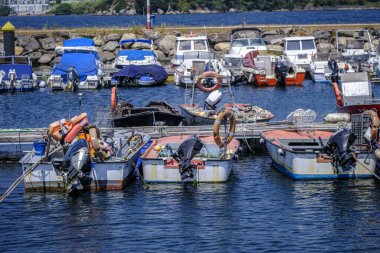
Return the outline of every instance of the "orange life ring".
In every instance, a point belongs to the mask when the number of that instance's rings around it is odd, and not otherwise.
[[[333,84],[334,90],[336,97],[337,105],[341,107],[343,106],[343,102],[342,100],[340,91],[337,83],[335,81]]]
[[[111,112],[115,111],[116,110],[117,102],[117,89],[116,87],[112,87],[111,94]]]
[[[204,72],[197,78],[196,85],[199,89],[205,92],[211,92],[216,90],[219,89],[222,83],[222,79],[220,75],[214,71],[206,71],[208,72]],[[212,87],[208,88],[204,87],[201,80],[207,78],[215,78],[217,79],[217,83]]]
[[[230,143],[233,138],[234,132],[235,134],[236,124],[236,120],[235,115],[233,111],[229,109],[225,109],[219,113],[214,123],[213,130],[213,135],[215,143],[221,148],[225,148],[227,144]],[[223,120],[227,120],[228,118],[230,122],[229,132],[224,141],[222,141],[219,133],[220,125]]]
[[[89,123],[87,118],[83,118],[82,121],[72,127],[72,128],[68,133],[65,138],[64,141],[68,143],[71,143],[78,134],[83,128],[85,126]]]
[[[370,126],[371,130],[371,139],[377,141],[378,137],[378,135],[379,123],[380,123],[378,115],[375,111],[370,110],[366,110],[365,112],[364,110],[364,114],[369,114],[371,117],[371,122]]]

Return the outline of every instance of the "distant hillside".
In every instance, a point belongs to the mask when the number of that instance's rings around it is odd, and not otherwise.
[[[380,0],[259,0],[261,1],[253,0],[151,0],[151,4],[152,12],[157,12],[161,14],[177,12],[206,12],[247,11],[252,11],[257,10],[266,11],[283,10],[306,9],[310,10],[324,8],[351,7],[359,7],[363,8],[376,7],[380,7]],[[146,0],[89,0],[85,1],[68,3],[61,3],[56,6],[52,12],[57,15],[72,14],[137,14],[142,14],[146,8]]]

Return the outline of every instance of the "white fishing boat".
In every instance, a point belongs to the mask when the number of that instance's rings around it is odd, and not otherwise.
[[[203,36],[201,35],[199,36],[193,33],[182,36],[176,38],[176,52],[175,56],[171,61],[171,67],[175,69],[177,67],[184,61],[183,57],[185,53],[196,51],[199,52],[210,52],[210,45],[209,47],[207,36]]]
[[[359,121],[352,120],[352,129],[343,128],[336,131],[335,133],[326,131],[313,130],[313,128],[294,129],[265,131],[261,135],[261,143],[265,144],[275,167],[281,172],[294,179],[322,179],[345,178],[366,178],[373,177],[376,169],[376,157],[370,143],[371,142],[377,141],[377,130],[379,121],[376,113],[373,112],[368,114],[371,119],[370,121],[363,120],[362,115],[359,115]],[[369,137],[367,142],[364,136],[366,131],[370,132]],[[369,121],[372,126],[367,130]],[[364,127],[363,122],[367,123]]]
[[[154,140],[142,157],[143,171],[143,176],[145,181],[153,183],[186,182],[222,182],[227,181],[231,173],[233,166],[233,161],[236,154],[238,152],[239,142],[233,138],[227,146],[225,152],[221,152],[220,148],[215,144],[212,136],[208,136],[192,137],[188,135],[165,137]]]
[[[20,161],[24,173],[31,169],[28,175],[24,178],[25,189],[28,191],[59,191],[66,192],[70,194],[86,190],[98,191],[99,190],[119,190],[126,186],[132,178],[137,160],[140,156],[140,151],[147,143],[151,137],[141,132],[125,131],[116,131],[101,135],[99,129],[92,125],[86,126],[88,123],[86,118],[82,118],[77,124],[73,126],[64,139],[65,143],[64,146],[52,140],[50,145],[44,142],[35,143],[35,148],[24,156]],[[66,121],[59,121],[58,125],[54,123],[52,136],[57,136],[61,134],[68,125]],[[80,131],[76,137],[70,142],[66,142],[67,138],[71,135],[71,131],[77,132],[79,125]],[[55,131],[60,127],[61,123],[61,127],[59,131]]]
[[[183,55],[183,61],[176,69],[174,75],[174,80],[176,85],[191,86],[195,79],[195,77],[200,75],[205,72],[209,72],[211,71],[216,73],[220,76],[221,80],[220,85],[224,86],[228,86],[231,82],[231,74],[229,70],[224,67],[220,61],[215,58],[215,53],[206,52],[202,51],[194,51],[190,52],[185,52]]]
[[[299,37],[288,37],[284,38],[284,53],[285,57],[291,65],[295,65],[298,67],[304,68],[306,71],[310,71],[310,64],[312,60],[313,55],[317,53],[316,43],[315,42],[315,38],[311,36],[301,36]]]

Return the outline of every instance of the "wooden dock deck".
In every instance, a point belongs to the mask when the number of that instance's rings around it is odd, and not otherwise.
[[[239,140],[243,149],[243,152],[250,152],[250,150],[257,152],[261,152],[265,151],[265,147],[259,143],[260,135],[261,132],[269,130],[294,128],[295,129],[312,129],[333,131],[338,128],[338,124],[319,123],[315,123],[304,126],[296,126],[287,122],[282,121],[280,122],[256,123],[244,124],[237,124],[236,131],[234,137]],[[30,129],[0,129],[0,160],[17,160],[23,156],[24,152],[32,150],[33,146],[33,142],[47,138],[47,128],[32,128]],[[130,128],[136,131],[141,131],[150,135],[154,139],[164,136],[185,135],[212,135],[213,129],[213,125],[206,125],[204,126],[156,126],[138,127]],[[228,126],[224,126],[222,125],[220,130],[222,137],[224,132],[228,132]],[[101,129],[101,131],[109,131],[115,129]],[[123,128],[117,128],[121,130]]]

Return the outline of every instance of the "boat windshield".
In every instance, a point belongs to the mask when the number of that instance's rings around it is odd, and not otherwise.
[[[347,40],[346,48],[349,49],[363,49],[364,47],[364,41],[362,40],[357,40],[353,39],[351,40]]]
[[[240,38],[242,39],[237,39],[233,40],[232,45],[232,47],[236,47],[253,46],[263,46],[265,45],[265,41],[261,38],[255,38],[251,39],[247,38]]]
[[[184,51],[197,50],[207,50],[207,41],[205,40],[180,40],[182,41],[178,41],[178,50]]]
[[[302,40],[301,42],[302,46],[302,50],[314,50],[315,48],[314,40]]]
[[[290,51],[295,50],[301,50],[300,45],[300,41],[296,40],[298,41],[287,41],[286,46],[286,50]]]
[[[201,59],[206,60],[211,59],[215,59],[215,53],[200,51],[192,51],[190,52],[185,52],[183,55],[183,60],[194,59]]]
[[[229,68],[230,67],[239,67],[239,69],[242,65],[243,58],[239,57],[225,57],[223,58],[225,67]]]

